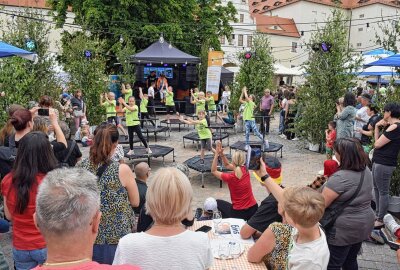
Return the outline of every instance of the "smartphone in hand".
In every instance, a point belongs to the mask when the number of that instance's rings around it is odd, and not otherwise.
[[[49,116],[49,109],[40,108],[39,110],[38,108],[38,115],[41,116]]]

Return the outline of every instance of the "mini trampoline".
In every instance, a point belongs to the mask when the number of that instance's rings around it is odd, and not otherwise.
[[[235,132],[235,125],[223,123],[211,123],[209,126],[210,129],[214,129],[218,130],[219,133],[222,134],[222,130],[231,129],[233,129]]]
[[[169,124],[167,120],[164,120],[160,121],[160,124],[164,124],[169,128],[169,132],[171,130],[171,126],[174,125],[178,125],[179,131],[180,133],[181,129],[181,125],[186,126],[186,124],[182,122],[178,119],[174,118],[175,119],[170,119],[170,120]]]
[[[199,172],[201,173],[202,188],[204,188],[204,173],[210,173],[211,171],[211,166],[214,156],[215,155],[205,155],[204,160],[204,164],[201,163],[200,156],[195,156],[189,159],[184,162],[189,168]],[[219,161],[218,170],[218,171],[225,172],[229,171],[223,165],[221,161]],[[226,156],[230,161],[231,157],[230,155],[226,155]],[[222,188],[222,180],[220,180],[220,188]]]
[[[262,144],[260,141],[250,141],[249,144],[251,146],[256,146],[260,147],[263,152],[270,153],[275,153],[275,157],[277,156],[277,152],[280,151],[281,157],[282,159],[282,151],[283,145],[281,144],[270,142],[269,143],[269,148],[265,149],[261,148]],[[246,151],[245,148],[246,144],[245,141],[238,141],[231,145],[230,147],[230,151],[233,149],[242,151]]]
[[[155,142],[157,142],[157,134],[163,132],[165,133],[165,139],[166,141],[167,133],[169,130],[169,128],[164,126],[144,126],[146,127],[142,128],[142,133],[146,134],[147,140],[148,142],[149,140],[149,134],[152,133],[154,134],[155,138]]]
[[[124,148],[124,152],[125,154],[124,156],[130,160],[139,159],[146,159],[147,157],[147,162],[150,166],[151,162],[151,158],[155,158],[162,157],[163,161],[163,165],[165,165],[165,156],[171,153],[172,151],[173,162],[175,162],[175,159],[174,148],[165,146],[157,145],[149,145],[150,148],[152,152],[153,153],[149,154],[146,152],[146,148],[143,146],[135,146],[133,147],[134,155],[126,155],[130,148]]]
[[[185,149],[185,139],[187,140],[191,140],[193,143],[196,142],[196,148],[197,152],[199,149],[199,145],[200,139],[197,132],[192,132],[184,136],[183,137],[183,145]],[[227,146],[229,146],[229,134],[225,132],[223,133],[213,133],[212,140],[214,142],[218,140],[222,141],[221,142],[225,139],[228,139],[228,143]]]

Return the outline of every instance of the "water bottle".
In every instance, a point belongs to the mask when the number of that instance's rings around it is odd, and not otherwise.
[[[383,219],[383,221],[385,225],[386,228],[399,239],[400,239],[400,224],[398,224],[391,214],[386,214]]]

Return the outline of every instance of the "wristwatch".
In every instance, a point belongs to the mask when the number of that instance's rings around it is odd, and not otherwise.
[[[261,177],[261,181],[263,182],[269,178],[270,177],[269,174],[265,174],[265,175]]]

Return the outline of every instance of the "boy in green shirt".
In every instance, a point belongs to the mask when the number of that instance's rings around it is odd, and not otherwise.
[[[123,98],[120,98],[119,101],[125,108],[124,108],[126,120],[126,124],[128,128],[129,139],[129,143],[130,149],[127,154],[128,156],[133,155],[134,155],[133,146],[133,133],[135,132],[145,147],[148,154],[151,154],[152,152],[145,139],[141,131],[140,124],[139,116],[138,115],[139,111],[138,107],[135,103],[135,99],[132,95],[128,100],[128,105]]]
[[[255,135],[261,140],[264,148],[265,149],[269,148],[269,144],[268,140],[263,140],[263,136],[262,135],[259,131],[257,126],[255,122],[255,119],[253,115],[254,111],[254,109],[256,106],[254,102],[255,97],[252,95],[248,96],[246,87],[243,87],[241,95],[239,99],[240,103],[244,104],[243,120],[245,121],[245,130],[246,144],[246,148],[247,148],[249,144],[250,130],[253,130],[254,134]]]
[[[140,86],[139,89],[139,96],[141,100],[140,105],[140,110],[141,124],[141,128],[145,127],[144,126],[144,119],[150,119],[147,108],[149,100],[147,94],[143,94],[142,88]],[[155,126],[155,123],[151,120],[149,120],[150,123],[154,126]]]
[[[176,111],[174,100],[174,94],[172,86],[170,86],[167,88],[166,95],[166,100],[167,118],[167,123],[170,123],[170,115],[174,115],[175,114],[179,116],[179,112]]]
[[[205,111],[206,100],[204,92],[198,92],[198,95],[195,95],[191,89],[191,91],[192,101],[190,102],[196,106],[196,115],[197,115],[199,111]]]
[[[107,93],[109,94],[105,93],[100,95],[100,105],[105,107],[106,108],[107,122],[111,124],[114,122],[117,127],[121,130],[125,137],[129,136],[128,135],[122,125],[121,125],[119,117],[117,116],[115,94],[112,92]]]
[[[212,148],[212,133],[210,129],[208,128],[208,124],[206,119],[206,115],[204,110],[198,112],[198,120],[194,120],[189,118],[185,119],[181,116],[180,121],[186,124],[191,125],[196,125],[196,127],[200,141],[201,145],[201,151],[200,158],[201,156],[201,161],[204,165],[204,160],[205,148],[209,151],[215,152],[215,149]]]
[[[216,107],[215,101],[213,95],[211,91],[207,91],[206,102],[207,102],[208,110],[211,111],[215,111],[217,110]]]

